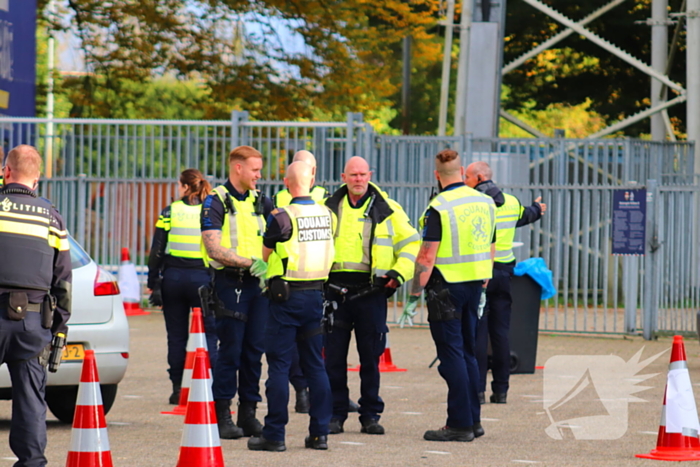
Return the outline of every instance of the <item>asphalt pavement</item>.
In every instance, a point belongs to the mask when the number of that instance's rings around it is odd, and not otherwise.
[[[382,436],[361,434],[356,413],[345,424],[346,433],[330,436],[328,451],[314,451],[303,448],[309,416],[294,413],[292,396],[286,441],[287,451],[282,453],[252,452],[246,448],[246,439],[221,441],[226,465],[231,466],[435,466],[493,466],[526,465],[559,466],[658,466],[659,461],[636,459],[635,454],[646,453],[655,447],[672,340],[670,337],[648,342],[638,337],[580,337],[568,335],[539,335],[537,366],[545,367],[532,374],[513,375],[507,405],[487,404],[482,407],[482,421],[486,435],[470,443],[443,443],[423,441],[423,431],[443,427],[446,416],[446,386],[435,367],[428,368],[436,353],[427,328],[392,328],[389,336],[394,364],[408,371],[382,374],[381,394],[387,406],[381,420],[387,432]],[[107,417],[110,448],[115,467],[177,466],[184,417],[159,413],[172,407],[166,403],[171,389],[166,370],[166,341],[162,313],[155,312],[145,316],[130,317],[131,343],[129,369],[120,386],[115,405]],[[47,451],[50,466],[65,465],[72,427],[61,424],[49,414],[49,445]],[[561,372],[587,361],[592,362],[588,377],[571,382],[570,404],[563,398],[555,405],[544,397],[546,391],[552,391],[555,380],[567,379]],[[15,460],[7,443],[11,405],[9,401],[0,401],[0,460],[0,467],[12,465]],[[591,422],[592,436],[606,439],[576,439],[575,430],[552,430],[551,423],[563,414],[567,420],[577,418],[579,425]],[[700,390],[700,350],[697,339],[685,340],[691,379],[696,396]],[[629,399],[622,388],[631,382],[649,388],[634,395],[643,401],[615,403],[613,414],[602,401],[617,389],[618,399]],[[357,372],[349,372],[351,396],[359,398],[359,377]],[[656,360],[637,366],[640,371],[631,371],[634,356],[641,350],[641,361],[663,352]],[[608,363],[619,365],[607,381],[600,381],[601,367]],[[351,350],[349,366],[358,365],[357,354]],[[265,415],[265,403],[259,407],[260,419]],[[263,393],[266,373],[264,368],[261,386]],[[644,381],[638,375],[654,375]]]

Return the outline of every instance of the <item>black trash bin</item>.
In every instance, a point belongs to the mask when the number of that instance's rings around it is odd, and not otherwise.
[[[537,349],[540,305],[541,299],[541,286],[528,275],[512,276],[511,281],[512,309],[509,334],[510,348],[510,374],[534,373]],[[488,353],[489,357],[489,369],[490,365],[491,348],[489,343]]]

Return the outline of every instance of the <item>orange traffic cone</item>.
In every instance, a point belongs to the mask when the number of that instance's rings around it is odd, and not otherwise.
[[[191,325],[186,350],[186,356],[181,386],[180,397],[177,406],[171,411],[164,411],[160,414],[185,415],[187,405],[195,359],[197,348],[203,348],[207,354],[207,369],[209,373],[211,372],[210,363],[208,355],[208,349],[204,330],[202,313],[200,308],[193,308]]]
[[[408,370],[401,368],[396,366],[393,362],[389,342],[388,335],[386,335],[386,342],[385,349],[383,353],[379,359],[379,372],[404,372]],[[354,368],[349,369],[349,371],[359,371],[362,365],[358,365]]]
[[[121,264],[118,271],[118,283],[123,299],[125,312],[127,316],[145,315],[149,313],[140,308],[140,286],[134,264],[130,261],[130,254],[128,248],[124,247],[121,251]]]
[[[198,347],[196,354],[192,382],[187,409],[178,462],[176,467],[224,467],[224,462],[220,441],[209,373],[208,355],[205,349]]]
[[[100,388],[96,362],[93,350],[86,350],[79,386],[71,438],[71,445],[67,458],[66,467],[113,467]]]
[[[660,460],[675,461],[700,461],[700,440],[698,436],[700,425],[691,383],[688,371],[685,351],[682,336],[674,336],[667,383],[665,391],[660,424],[657,440],[657,447],[648,454],[637,454],[636,457]]]

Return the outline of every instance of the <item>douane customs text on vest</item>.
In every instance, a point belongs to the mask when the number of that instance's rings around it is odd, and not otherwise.
[[[330,216],[311,216],[307,217],[300,217],[296,218],[298,235],[298,241],[301,242],[328,240],[332,238],[331,220]]]
[[[459,216],[459,221],[463,223],[466,222],[468,216],[476,214],[480,214],[487,217],[490,217],[490,212],[489,205],[485,203],[470,203],[464,208]]]
[[[23,211],[27,212],[43,214],[48,216],[50,213],[48,209],[40,206],[21,204],[16,203],[7,198],[5,198],[0,204],[1,209],[5,212],[14,211]]]

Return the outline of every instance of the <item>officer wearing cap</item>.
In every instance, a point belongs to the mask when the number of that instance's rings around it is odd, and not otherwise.
[[[510,355],[509,334],[512,299],[510,283],[516,262],[513,252],[513,241],[516,228],[532,223],[540,219],[546,211],[546,204],[540,203],[541,197],[537,198],[532,205],[525,208],[515,196],[504,193],[492,180],[492,170],[486,162],[478,161],[467,166],[465,182],[468,186],[491,197],[497,206],[496,215],[497,232],[496,249],[493,276],[487,285],[484,316],[480,319],[477,332],[477,359],[480,371],[479,390],[480,403],[485,403],[488,344],[490,339],[492,352],[491,366],[493,379],[491,386],[492,391],[490,403],[506,403],[509,386],[510,366]]]
[[[216,325],[219,349],[212,385],[220,437],[226,439],[237,439],[243,436],[259,436],[263,427],[255,416],[257,405],[261,400],[259,385],[262,368],[264,330],[268,312],[268,299],[262,296],[258,276],[264,275],[267,265],[261,258],[264,221],[273,208],[271,200],[255,190],[263,164],[262,153],[249,146],[238,146],[231,151],[228,158],[229,176],[226,183],[218,187],[204,200],[201,217],[202,239],[206,263],[214,270],[213,289],[222,306],[216,308]],[[230,410],[231,400],[237,393],[239,397],[237,425],[233,423]]]
[[[20,145],[10,151],[2,169],[5,185],[0,191],[0,284],[0,363],[7,363],[12,383],[13,407],[9,441],[12,450],[18,459],[16,466],[45,466],[47,462],[44,452],[47,443],[46,426],[46,405],[44,401],[46,382],[45,354],[53,335],[66,335],[71,306],[71,287],[72,273],[68,239],[63,219],[50,202],[36,195],[42,160],[35,148],[27,145]]]
[[[477,313],[484,281],[489,279],[492,273],[495,236],[495,205],[491,198],[465,185],[463,180],[464,172],[458,153],[448,149],[437,154],[435,175],[443,189],[440,194],[431,200],[422,222],[424,226],[423,239],[415,266],[415,275],[408,301],[402,319],[412,316],[421,292],[425,287],[427,292],[428,320],[440,363],[438,369],[448,386],[447,423],[442,429],[425,431],[424,439],[430,441],[471,441],[484,433],[480,423],[480,405],[478,399],[479,370],[475,355],[475,346],[478,317]]]
[[[296,392],[295,412],[300,413],[309,413],[309,405],[308,384],[302,372],[299,362],[299,357],[298,352],[294,352],[290,369],[289,379]],[[299,161],[307,163],[311,167],[312,173],[312,177],[310,181],[311,188],[309,194],[312,200],[318,203],[322,203],[327,196],[327,190],[323,187],[318,185],[314,186],[316,170],[316,160],[314,156],[310,151],[302,150],[295,153],[293,157],[293,163]],[[288,206],[293,199],[288,188],[284,188],[272,197],[275,207],[279,208]]]
[[[179,199],[163,209],[156,224],[148,264],[148,288],[152,290],[149,300],[153,306],[162,306],[167,333],[168,352],[167,359],[169,367],[168,371],[174,392],[169,396],[169,403],[175,405],[179,403],[189,329],[190,310],[194,307],[201,307],[199,288],[210,283],[209,272],[204,263],[200,246],[201,240],[200,222],[202,202],[211,190],[211,186],[198,169],[188,168],[180,174],[178,182]],[[217,355],[217,340],[214,316],[204,316],[203,321],[211,367],[215,367]]]
[[[379,394],[380,379],[379,359],[386,347],[387,298],[402,284],[413,277],[413,266],[420,243],[420,238],[401,206],[370,181],[371,173],[367,161],[360,157],[352,157],[347,162],[342,175],[343,185],[325,202],[338,218],[338,227],[335,233],[335,256],[328,283],[350,291],[342,297],[329,289],[329,299],[340,303],[335,313],[333,332],[327,335],[325,351],[326,366],[333,394],[333,417],[330,424],[330,434],[342,433],[348,415],[347,358],[351,334],[353,328],[360,361],[361,396],[359,400],[359,413],[362,433],[380,435],[386,431],[378,422],[385,406]]]
[[[288,421],[287,402],[289,398],[289,372],[293,357],[298,348],[300,364],[309,383],[310,409],[309,433],[305,440],[305,448],[327,450],[328,427],[332,412],[331,391],[322,356],[323,337],[321,323],[323,312],[323,285],[328,277],[334,255],[333,236],[333,215],[326,206],[315,203],[308,192],[313,178],[312,167],[305,162],[297,161],[288,166],[285,184],[293,197],[291,204],[275,210],[269,218],[264,238],[263,258],[268,260],[267,276],[270,300],[270,313],[266,327],[265,352],[268,365],[268,378],[266,384],[266,396],[268,407],[262,436],[249,439],[248,448],[252,450],[285,451],[285,426]]]

